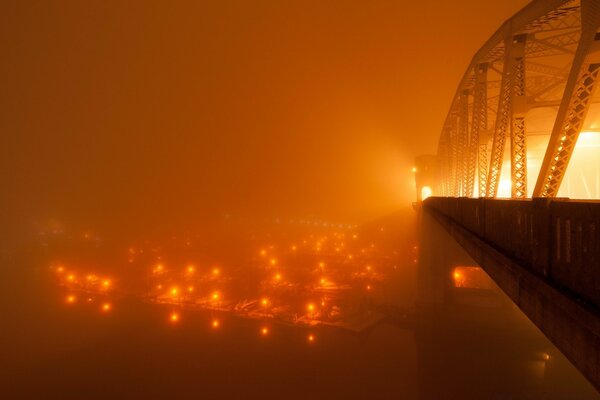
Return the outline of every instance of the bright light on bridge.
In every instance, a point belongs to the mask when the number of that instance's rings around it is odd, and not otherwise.
[[[421,190],[421,199],[424,200],[431,196],[432,196],[432,191],[431,187],[427,186],[424,186]]]

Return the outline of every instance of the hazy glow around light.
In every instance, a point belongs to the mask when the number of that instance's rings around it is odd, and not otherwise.
[[[426,199],[432,195],[432,189],[428,186],[423,186],[421,190],[421,200],[425,200]]]
[[[169,317],[170,322],[175,323],[179,321],[180,317],[178,313],[174,312],[172,312]]]
[[[581,132],[578,138],[576,146],[584,148],[589,147],[600,147],[600,132],[591,132],[587,131],[585,132]]]
[[[510,179],[504,179],[504,178],[499,181],[498,189],[498,193],[497,197],[503,198],[507,198],[511,197],[511,183]]]

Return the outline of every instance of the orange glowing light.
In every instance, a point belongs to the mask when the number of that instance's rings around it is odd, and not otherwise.
[[[544,360],[547,361],[550,359],[550,355],[546,353],[544,353],[543,356]]]
[[[170,291],[171,295],[176,296],[178,295],[179,291],[179,289],[175,287],[173,287]]]
[[[215,319],[215,320],[212,321],[211,325],[213,329],[215,329],[219,327],[220,325],[220,321]]]
[[[187,267],[187,273],[190,274],[194,273],[195,271],[195,267],[192,265],[191,265]]]
[[[371,271],[372,269],[373,268],[369,265],[366,267],[367,271]]]
[[[217,300],[221,297],[220,296],[219,292],[213,292],[212,296],[211,296],[213,300]]]
[[[164,285],[161,284],[157,285],[157,289],[159,289],[159,290],[163,288],[163,286]]]
[[[309,334],[307,338],[308,342],[312,343],[313,342],[315,341],[315,336],[313,334]]]
[[[102,303],[101,310],[105,313],[110,311],[112,307],[113,306],[109,303],[104,303],[103,305]]]
[[[266,327],[262,327],[261,330],[261,335],[266,336],[269,334],[269,329]]]
[[[73,282],[75,279],[75,275],[71,274],[67,276],[67,279],[69,282]]]
[[[323,285],[327,282],[326,281],[325,278],[321,278],[320,280],[320,284]]]
[[[282,278],[281,274],[277,273],[274,277],[274,278],[276,281],[280,281]]]
[[[57,269],[58,272],[60,273],[64,272],[64,268],[63,266],[59,266]]]
[[[456,279],[460,279],[462,276],[460,272],[456,271],[453,274],[454,278]]]
[[[269,302],[267,298],[263,298],[261,301],[261,303],[263,306],[267,306]]]
[[[270,264],[272,265],[276,265],[277,263],[277,259],[274,258],[270,260]]]
[[[194,287],[193,286],[189,286],[187,289],[188,292],[190,293],[194,291]]]
[[[110,287],[111,283],[110,280],[106,279],[102,282],[103,287],[106,288]]]
[[[93,300],[94,299],[90,297],[88,298],[87,299],[88,302],[92,302]]]
[[[315,305],[313,303],[309,303],[307,306],[307,310],[311,312],[315,310]]]
[[[180,317],[178,313],[174,312],[172,312],[169,317],[170,322],[175,323],[179,321]]]
[[[262,256],[266,256],[267,253],[266,250],[262,249],[260,251],[260,255]]]
[[[297,246],[296,245],[292,245],[291,247],[292,251],[296,251],[297,250]]]
[[[369,292],[372,288],[371,285],[367,285],[366,288]]]
[[[76,296],[72,295],[70,295],[66,297],[66,303],[71,304],[75,303],[77,299],[76,300]]]
[[[215,275],[219,275],[220,273],[220,269],[218,268],[214,268],[212,272],[214,276]]]

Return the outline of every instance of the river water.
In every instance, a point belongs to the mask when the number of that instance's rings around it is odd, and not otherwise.
[[[506,297],[477,270],[463,269],[452,291],[452,300],[435,303],[424,301],[417,288],[418,264],[414,263],[412,249],[407,244],[395,262],[397,272],[387,274],[379,286],[381,293],[369,301],[386,303],[389,317],[361,333],[330,327],[302,327],[245,318],[217,311],[180,309],[177,322],[169,321],[172,305],[151,303],[138,296],[123,296],[112,300],[110,312],[100,313],[96,302],[65,305],[65,292],[48,269],[48,253],[32,246],[3,252],[3,262],[5,268],[2,335],[0,388],[4,399],[154,399],[173,398],[282,399],[600,399],[598,393],[565,358]]]

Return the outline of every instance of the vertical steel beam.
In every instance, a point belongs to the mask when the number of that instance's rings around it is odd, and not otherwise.
[[[472,120],[469,148],[469,157],[467,179],[467,190],[466,194],[469,198],[473,196],[476,171],[478,169],[479,183],[479,191],[480,195],[485,193],[487,174],[487,121],[488,117],[487,112],[487,77],[488,63],[483,63],[475,66],[475,81]]]
[[[457,117],[453,111],[450,116],[450,136],[450,154],[451,152],[450,161],[451,180],[450,195],[452,196],[460,196],[460,190],[459,167],[459,145],[458,140]]]
[[[512,83],[511,118],[511,198],[525,198],[527,195],[527,161],[526,128],[525,118],[527,111],[527,100],[525,90],[525,49],[526,35],[517,35],[513,39],[511,58],[512,58]]]
[[[564,176],[588,111],[594,88],[598,80],[598,75],[600,71],[600,35],[596,32],[600,26],[600,2],[593,0],[581,0],[581,18],[582,22],[581,35],[555,122],[539,175],[536,182],[533,197],[556,197]]]
[[[505,39],[504,50],[504,64],[495,123],[490,164],[486,188],[486,197],[497,197],[498,186],[503,162],[505,145],[506,131],[510,116],[510,106],[512,87],[511,82],[512,74],[512,59],[511,55],[512,49],[512,38]]]
[[[468,172],[469,150],[469,119],[468,108],[469,90],[462,90],[459,96],[458,125],[458,169],[459,175],[460,193],[457,195],[467,195],[467,182]]]
[[[449,162],[449,148],[448,141],[449,133],[446,123],[442,132],[442,136],[438,144],[438,157],[437,166],[439,173],[439,190],[442,196],[449,196],[449,183],[450,179]]]

